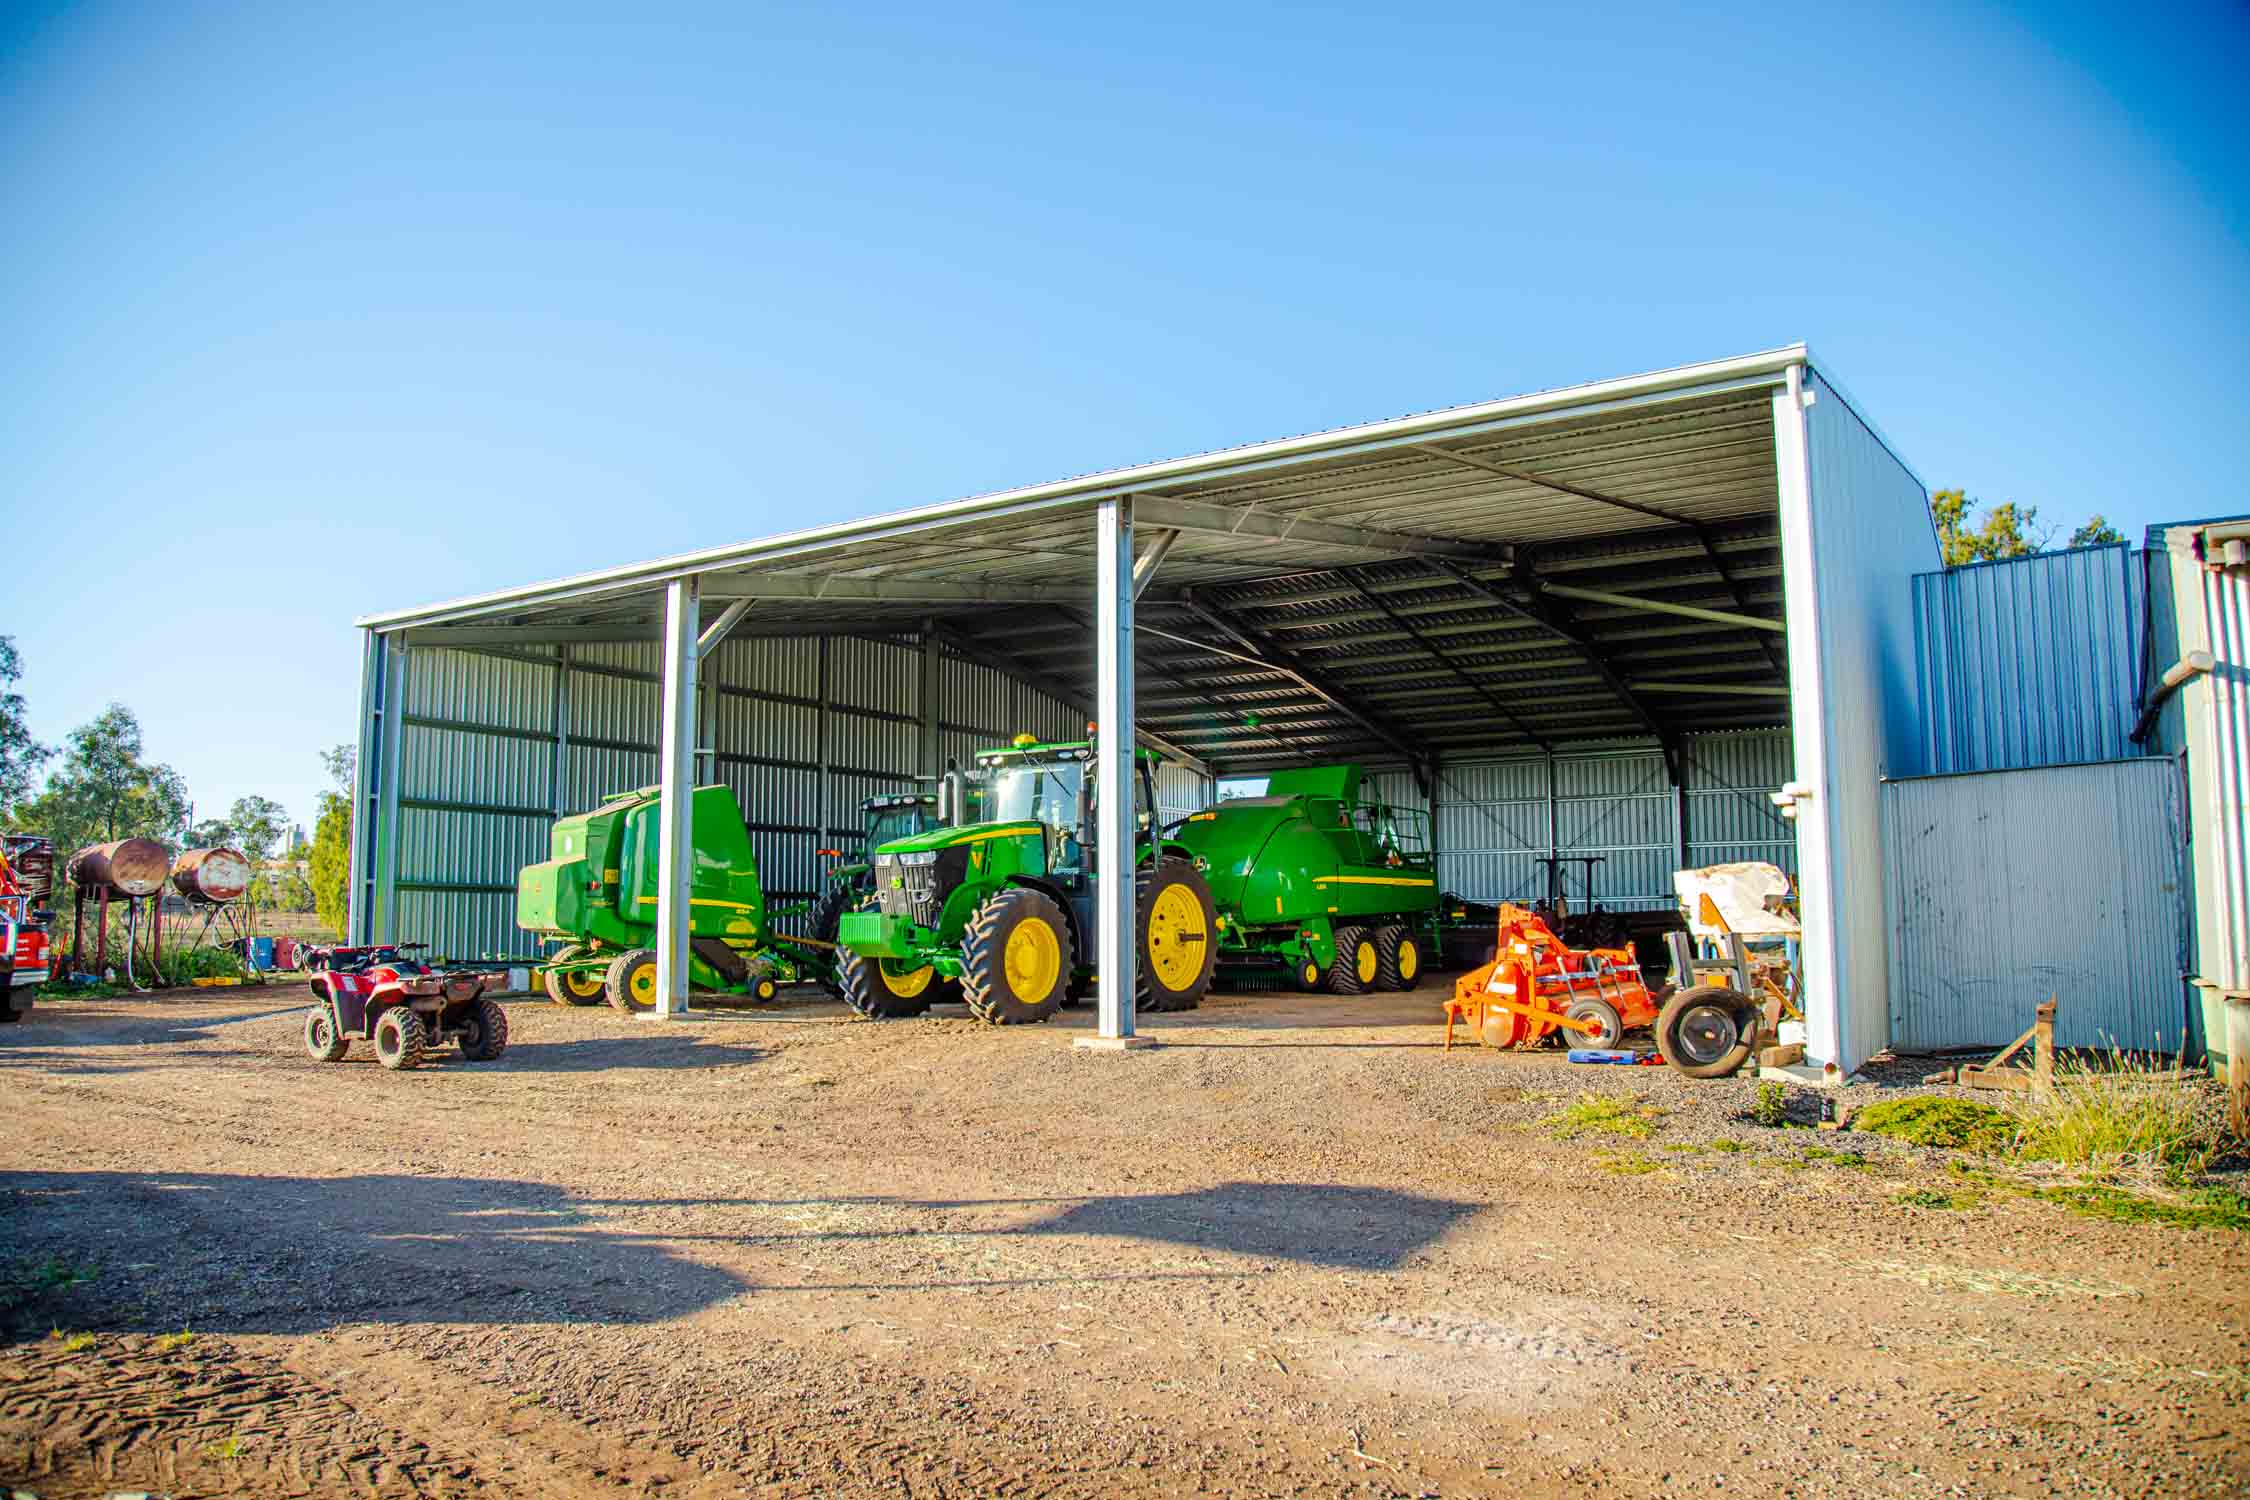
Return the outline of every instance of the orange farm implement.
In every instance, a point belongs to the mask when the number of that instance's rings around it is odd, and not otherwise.
[[[1554,1036],[1568,1047],[1616,1048],[1626,1031],[1651,1025],[1659,1014],[1659,999],[1647,988],[1631,948],[1572,949],[1562,942],[1539,915],[1526,908],[1507,903],[1499,908],[1497,943],[1493,960],[1459,978],[1447,1007],[1446,1046],[1451,1046],[1454,1025],[1461,1021],[1483,1043],[1499,1048],[1532,1045]]]

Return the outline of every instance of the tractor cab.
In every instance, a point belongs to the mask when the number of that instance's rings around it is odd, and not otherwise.
[[[975,773],[963,778],[959,799],[969,825],[1037,824],[1044,835],[1046,872],[1075,886],[1091,878],[1098,798],[1097,778],[1092,774],[1095,748],[1091,742],[1044,744],[1021,735],[1011,747],[980,752]],[[1160,757],[1143,750],[1135,756],[1136,825],[1144,834],[1152,827],[1155,804],[1154,767]]]

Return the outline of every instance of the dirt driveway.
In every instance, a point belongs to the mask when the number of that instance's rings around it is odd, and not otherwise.
[[[1128,1056],[1072,1050],[1086,1013],[1049,1027],[992,1031],[951,1016],[871,1026],[810,1002],[664,1025],[518,1002],[506,1059],[384,1074],[364,1044],[338,1066],[305,1057],[293,989],[52,1005],[0,1037],[9,1142],[0,1173],[0,1254],[14,1307],[0,1352],[0,1478],[49,1498],[147,1489],[166,1494],[987,1496],[1736,1494],[1825,1496],[2242,1494],[2250,1475],[2244,1417],[2250,1236],[2093,1221],[2023,1198],[1958,1212],[1900,1206],[1901,1192],[1945,1180],[1933,1156],[1878,1140],[1757,1130],[1739,1120],[1754,1086],[1439,1048],[1433,1001],[1229,995],[1147,1027],[1168,1045]],[[1666,1113],[1649,1140],[1557,1139],[1538,1122],[1585,1092],[1649,1095]]]

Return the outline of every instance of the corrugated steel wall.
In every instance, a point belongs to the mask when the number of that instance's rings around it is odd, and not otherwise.
[[[2250,990],[2250,570],[2205,567],[2201,581],[2209,647],[2218,665],[2203,684],[2204,708],[2210,738],[2212,771],[2196,794],[2198,810],[2208,820],[2217,843],[2214,887],[2200,898],[2211,915],[2214,962],[2205,965],[2203,977],[2234,990]]]
[[[552,820],[659,779],[660,663],[654,641],[510,648],[413,650],[401,752],[398,933],[454,957],[526,955],[533,945],[513,924],[515,881],[521,866],[545,857]],[[816,849],[858,837],[863,797],[912,790],[936,768],[921,766],[923,645],[908,639],[737,638],[717,647],[699,672],[698,779],[731,786],[744,810],[769,901],[786,903],[815,895],[826,863]],[[1025,731],[1046,739],[1082,738],[1084,714],[989,667],[940,651],[938,754],[962,760]],[[1158,775],[1158,797],[1165,819],[1184,816],[1209,801],[1208,781],[1187,767],[1165,766]]]
[[[2127,545],[2061,551],[1928,573],[1913,579],[1918,685],[1923,731],[1921,771],[1933,774],[2081,763],[2129,757],[2136,752],[2128,739],[2136,716],[2143,613],[2143,575]]]
[[[1890,942],[1892,1046],[1907,1050],[2002,1044],[2029,1028],[2038,1002],[2058,999],[2058,1040],[2069,1046],[2115,1045],[2177,1049],[2185,1015],[2181,976],[2186,950],[2180,777],[2168,758],[2146,758],[2086,765],[1898,780],[1883,785],[1885,874]]]

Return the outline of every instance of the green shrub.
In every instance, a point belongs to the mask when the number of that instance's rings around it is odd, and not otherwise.
[[[2151,1077],[2154,1070],[2131,1054],[2114,1051],[2087,1061],[2068,1059],[2058,1071],[2056,1087],[2043,1096],[2026,1095],[2015,1109],[2022,1123],[2017,1153],[2027,1158],[2087,1167],[2103,1173],[2140,1168],[2170,1169],[2179,1176],[2200,1172],[2220,1145],[2198,1108],[2197,1092],[2174,1079]]]
[[[1759,1084],[1752,1115],[1755,1124],[1768,1128],[1780,1128],[1787,1123],[1787,1091],[1785,1085],[1777,1081],[1766,1081]]]
[[[197,947],[165,953],[159,966],[165,986],[183,986],[197,978],[229,977],[241,979],[250,977],[250,972],[240,957],[224,949],[209,947]]]
[[[2188,1190],[2180,1202],[2166,1201],[2103,1184],[2087,1183],[2038,1189],[2030,1196],[2064,1205],[2086,1216],[2128,1223],[2161,1223],[2175,1228],[2250,1230],[2250,1201],[2239,1190],[2223,1186]]]
[[[2014,1148],[2020,1130],[2015,1117],[1993,1106],[1961,1099],[1919,1096],[1870,1104],[1853,1118],[1852,1130],[1892,1137],[1915,1145],[2003,1154]]]

